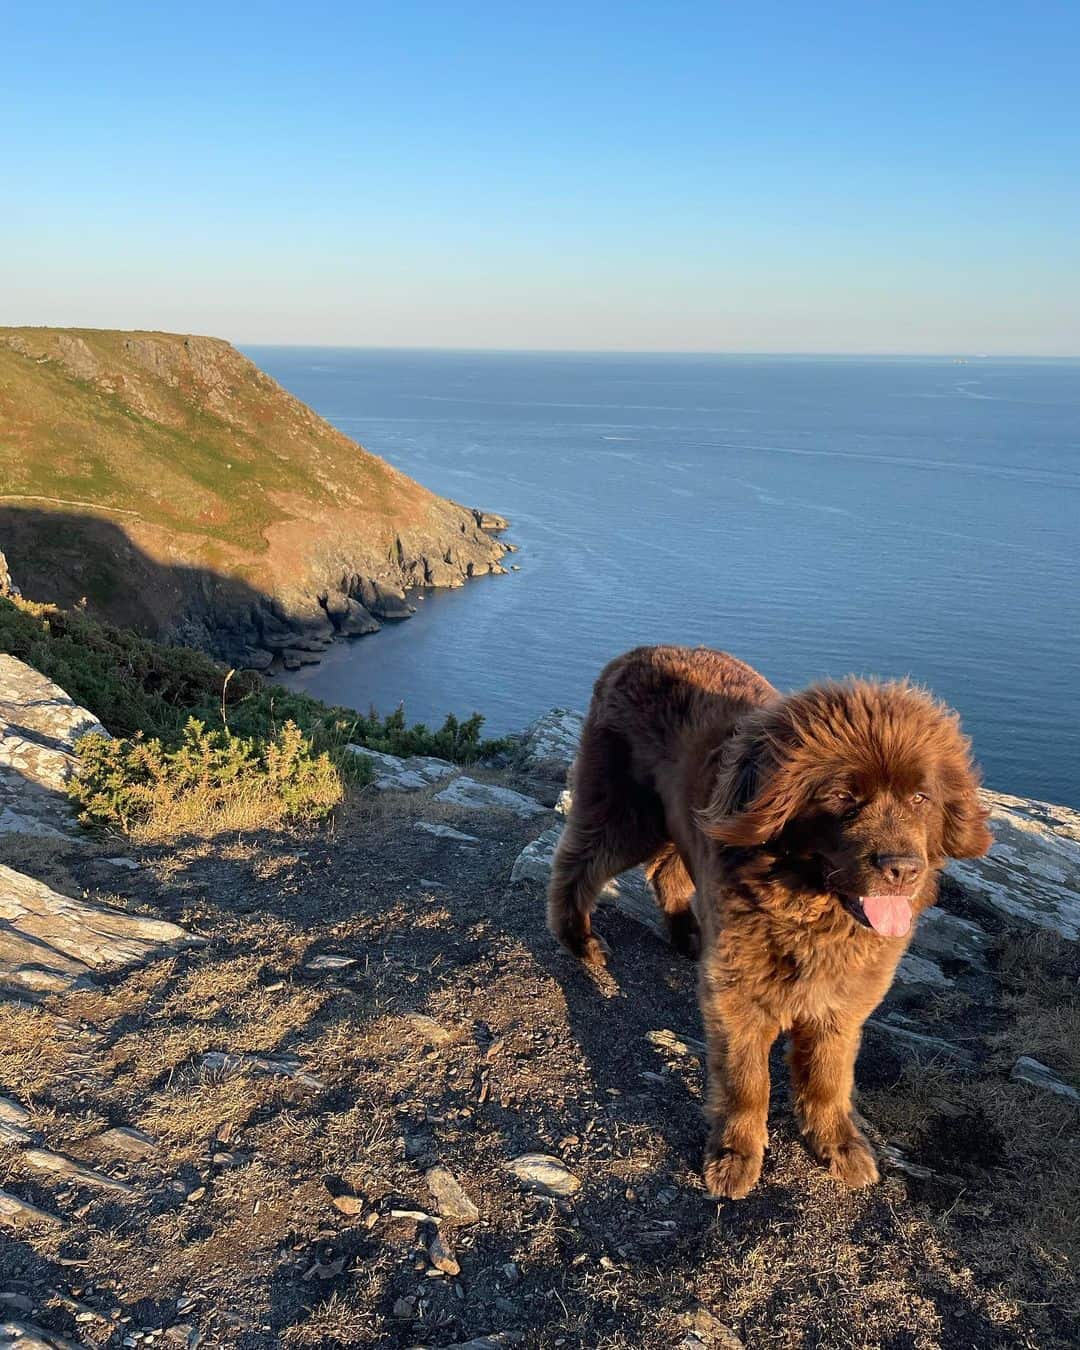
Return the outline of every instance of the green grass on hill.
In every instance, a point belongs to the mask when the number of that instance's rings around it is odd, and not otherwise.
[[[104,510],[259,555],[266,547],[265,531],[272,523],[289,518],[301,502],[333,506],[356,506],[376,517],[398,518],[407,502],[427,495],[312,412],[223,340],[162,333],[0,327],[0,502],[33,506],[59,502]]]

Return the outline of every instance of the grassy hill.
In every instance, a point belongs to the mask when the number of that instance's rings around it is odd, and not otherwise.
[[[0,544],[22,589],[70,602],[84,596],[104,614],[151,628],[167,628],[178,607],[189,608],[209,579],[244,584],[245,600],[286,595],[313,596],[365,575],[393,588],[415,583],[454,584],[468,575],[491,570],[504,550],[480,528],[475,513],[435,495],[340,433],[221,339],[161,333],[0,327]],[[195,570],[196,578],[163,577],[159,569]]]

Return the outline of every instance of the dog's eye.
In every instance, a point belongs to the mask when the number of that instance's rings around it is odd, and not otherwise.
[[[929,798],[927,794],[923,792],[917,792],[911,796],[910,800],[912,805],[920,805],[927,802]]]
[[[840,804],[848,804],[853,803],[855,799],[852,793],[845,789],[831,789],[828,795],[830,799]]]

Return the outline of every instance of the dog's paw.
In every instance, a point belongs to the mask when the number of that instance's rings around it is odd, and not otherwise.
[[[704,1181],[709,1194],[717,1198],[736,1199],[744,1198],[759,1180],[763,1157],[759,1154],[748,1154],[721,1148],[715,1152],[711,1150],[707,1153],[703,1171]]]
[[[593,933],[583,940],[578,955],[583,963],[595,968],[606,968],[608,954],[610,956],[610,948],[597,934]]]
[[[876,1183],[880,1178],[875,1156],[870,1146],[860,1134],[822,1154],[822,1160],[827,1163],[831,1175],[847,1187],[855,1189]]]

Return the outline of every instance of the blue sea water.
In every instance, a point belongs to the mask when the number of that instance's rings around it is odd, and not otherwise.
[[[432,352],[265,348],[247,350],[273,377],[345,432],[438,492],[509,516],[521,572],[474,582],[459,592],[428,593],[413,620],[332,650],[322,664],[289,677],[290,684],[333,702],[390,710],[402,700],[412,720],[483,710],[492,733],[517,728],[551,705],[585,706],[595,674],[612,655],[643,642],[705,643],[737,653],[783,689],[847,672],[914,677],[960,709],[991,787],[1080,805],[1080,603],[1077,590],[1080,489],[1080,362],[834,358]]]

